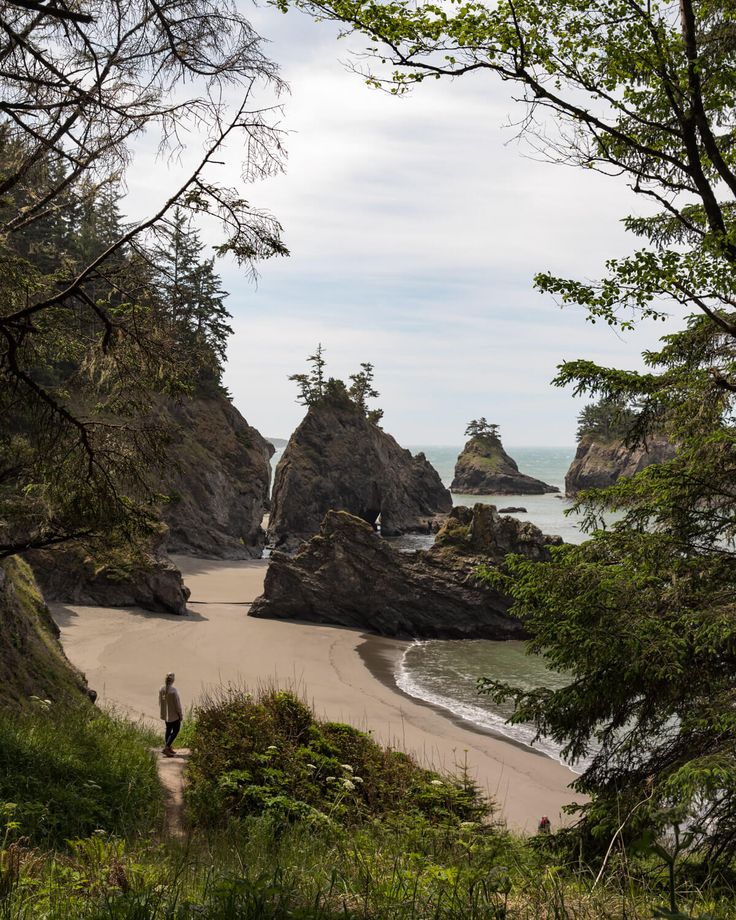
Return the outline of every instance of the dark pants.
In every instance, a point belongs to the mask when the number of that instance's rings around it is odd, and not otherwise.
[[[179,733],[181,725],[181,720],[170,721],[165,723],[166,728],[165,735],[165,745],[168,747],[172,746],[174,741]]]

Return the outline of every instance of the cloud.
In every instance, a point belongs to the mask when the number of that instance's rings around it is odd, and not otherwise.
[[[302,414],[286,376],[303,368],[304,358],[320,340],[327,347],[331,373],[344,377],[367,359],[374,363],[388,430],[406,443],[459,443],[467,418],[482,414],[501,422],[508,444],[573,444],[578,402],[549,384],[561,359],[584,356],[610,364],[640,367],[639,351],[653,345],[664,326],[648,324],[624,340],[600,325],[590,326],[579,309],[562,310],[532,289],[535,271],[550,270],[573,277],[596,277],[606,258],[629,251],[635,241],[625,237],[619,218],[640,205],[621,181],[578,170],[535,161],[504,123],[522,114],[506,85],[489,76],[426,83],[402,100],[370,89],[341,63],[359,45],[336,41],[334,28],[293,12],[285,16],[268,7],[253,10],[254,25],[272,41],[269,48],[291,88],[280,124],[287,132],[288,172],[256,184],[245,192],[254,205],[267,206],[282,222],[291,257],[262,264],[258,288],[250,287],[236,265],[221,266],[237,331],[230,344],[226,381],[240,410],[267,435],[288,436]],[[142,143],[130,181],[132,210],[147,208],[174,180],[153,162],[153,150]],[[231,146],[222,179],[236,182],[240,150]],[[194,156],[199,146],[194,137],[186,156]]]

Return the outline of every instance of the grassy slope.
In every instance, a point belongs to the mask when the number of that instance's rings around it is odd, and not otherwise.
[[[161,807],[161,795],[154,760],[147,748],[153,739],[133,725],[98,710],[88,702],[69,706],[39,702],[23,711],[0,711],[0,807],[16,825],[18,833],[42,847],[62,847],[68,839],[99,833],[124,837],[140,833],[150,836],[157,831]]]
[[[27,702],[32,695],[53,701],[83,699],[85,686],[82,675],[74,669],[65,656],[58,641],[58,631],[45,604],[28,565],[16,556],[0,562],[0,707],[17,706]]]
[[[200,712],[192,735],[197,754],[192,837],[185,843],[156,843],[151,831],[158,796],[145,737],[126,724],[95,712],[36,706],[25,710],[20,721],[0,717],[1,801],[10,789],[32,789],[39,811],[0,805],[0,919],[5,920],[195,920],[500,920],[649,918],[666,899],[665,874],[651,860],[635,875],[635,856],[614,850],[602,881],[594,883],[598,866],[584,867],[573,852],[568,865],[546,838],[529,844],[484,821],[468,819],[468,803],[480,804],[465,782],[435,775],[403,759],[390,766],[391,755],[355,729],[318,722],[301,703],[288,695],[273,693],[257,700],[222,698]],[[685,883],[681,874],[677,886],[684,917],[736,918],[731,891]],[[214,794],[229,816],[225,821],[205,808],[199,824],[197,798],[205,789]],[[81,832],[89,836],[63,843]]]

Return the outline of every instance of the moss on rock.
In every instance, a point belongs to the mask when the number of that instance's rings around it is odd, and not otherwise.
[[[29,565],[18,557],[11,557],[0,562],[0,706],[22,705],[33,696],[55,700],[80,699],[86,693],[86,684],[83,677],[68,661],[58,640],[58,630],[45,603]]]

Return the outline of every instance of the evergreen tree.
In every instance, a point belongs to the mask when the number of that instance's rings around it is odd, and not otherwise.
[[[309,374],[291,374],[288,379],[297,383],[299,391],[297,401],[303,405],[310,406],[325,402],[337,403],[347,401],[357,406],[371,423],[378,425],[383,416],[383,410],[378,408],[369,409],[367,401],[379,397],[378,391],[373,387],[374,369],[372,363],[361,363],[361,370],[349,377],[351,384],[349,388],[342,380],[331,377],[325,379],[326,361],[324,357],[324,350],[320,342],[315,353],[306,358],[311,367]]]
[[[479,419],[470,421],[465,430],[465,435],[472,438],[477,437],[495,439],[499,439],[500,435],[500,425],[488,422],[484,416]]]
[[[320,402],[326,395],[325,368],[326,364],[323,346],[319,342],[315,353],[307,357],[307,362],[312,366],[308,374],[291,374],[288,379],[297,383],[299,390],[298,401],[303,405],[311,406]]]
[[[577,436],[579,440],[586,435],[593,435],[606,440],[617,439],[624,441],[628,438],[635,436],[638,413],[627,405],[626,400],[612,397],[601,399],[584,407],[578,415]]]
[[[370,399],[378,398],[380,394],[373,386],[374,368],[371,363],[361,363],[361,371],[350,376],[351,385],[348,391],[350,396],[355,403],[366,412],[368,411],[367,400]]]
[[[188,351],[199,354],[204,376],[219,381],[226,358],[226,345],[232,329],[228,322],[231,317],[223,303],[228,294],[222,289],[220,279],[214,268],[214,258],[203,258],[204,245],[183,209],[177,208],[161,233],[154,260],[159,274],[159,292],[160,308],[171,333]]]

